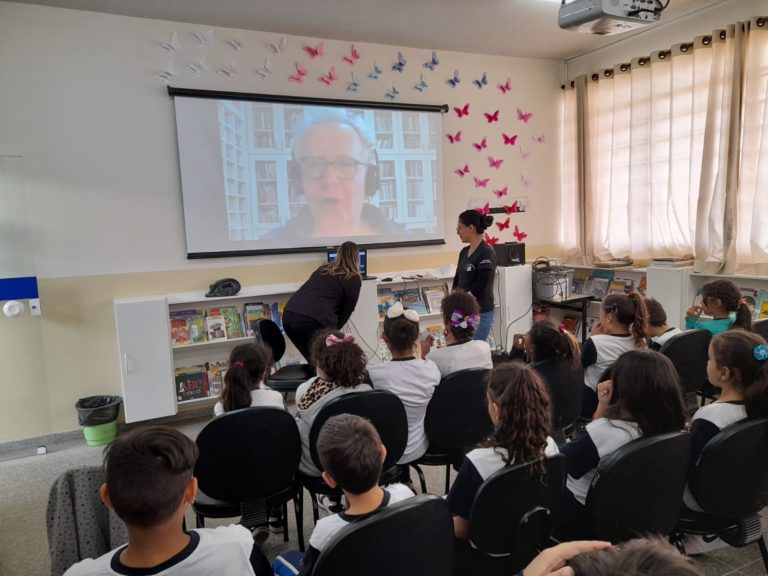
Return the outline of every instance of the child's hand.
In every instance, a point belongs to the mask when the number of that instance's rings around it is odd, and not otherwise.
[[[421,358],[425,358],[430,351],[434,341],[434,338],[430,332],[420,338],[420,342]]]
[[[523,350],[524,348],[525,339],[525,335],[521,334],[515,334],[513,338],[513,348],[519,350]]]
[[[593,335],[605,334],[606,332],[601,322],[597,321],[599,322],[594,323],[592,327],[591,326],[590,334]]]
[[[561,544],[544,550],[527,566],[523,572],[524,576],[572,576],[574,573],[573,569],[565,565],[567,561],[580,554],[608,548],[612,545],[608,542],[596,541],[574,541]]]
[[[698,318],[702,313],[702,309],[700,306],[694,305],[689,308],[686,312],[686,318]]]
[[[608,405],[610,404],[612,399],[613,387],[612,380],[607,380],[602,382],[598,383],[597,388],[597,392],[598,400],[599,404]]]

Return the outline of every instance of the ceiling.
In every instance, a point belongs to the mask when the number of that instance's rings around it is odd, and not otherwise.
[[[213,26],[255,30],[302,36],[484,54],[564,60],[580,55],[632,34],[605,37],[560,30],[556,22],[560,3],[556,0],[214,0],[54,0],[13,0],[18,3],[35,4]],[[660,24],[665,23],[724,0],[671,0]]]

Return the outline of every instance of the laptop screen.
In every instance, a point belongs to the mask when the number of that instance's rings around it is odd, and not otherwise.
[[[361,276],[366,277],[367,275],[367,249],[359,249],[359,269]],[[332,262],[336,260],[337,254],[337,249],[330,249],[327,253],[327,262]]]

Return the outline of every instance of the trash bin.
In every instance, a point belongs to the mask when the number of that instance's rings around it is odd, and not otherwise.
[[[83,431],[86,442],[89,446],[99,446],[111,443],[117,437],[117,418],[122,398],[118,396],[93,396],[79,399],[75,405],[78,415],[79,424],[83,427]]]

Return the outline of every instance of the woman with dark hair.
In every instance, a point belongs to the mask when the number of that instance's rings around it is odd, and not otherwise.
[[[470,293],[476,298],[480,308],[480,320],[473,337],[476,340],[486,340],[492,327],[495,311],[493,288],[496,265],[496,257],[494,249],[484,241],[485,230],[493,223],[493,216],[484,214],[476,210],[466,210],[459,215],[456,231],[462,243],[469,244],[460,253],[456,272],[453,282],[453,289],[459,288]]]
[[[339,248],[336,260],[322,265],[315,270],[307,281],[290,297],[283,312],[282,323],[287,335],[305,359],[309,360],[309,348],[311,339],[316,332],[323,329],[342,329],[356,307],[362,282],[362,278],[359,269],[359,254],[357,245],[352,242],[343,242]]]

